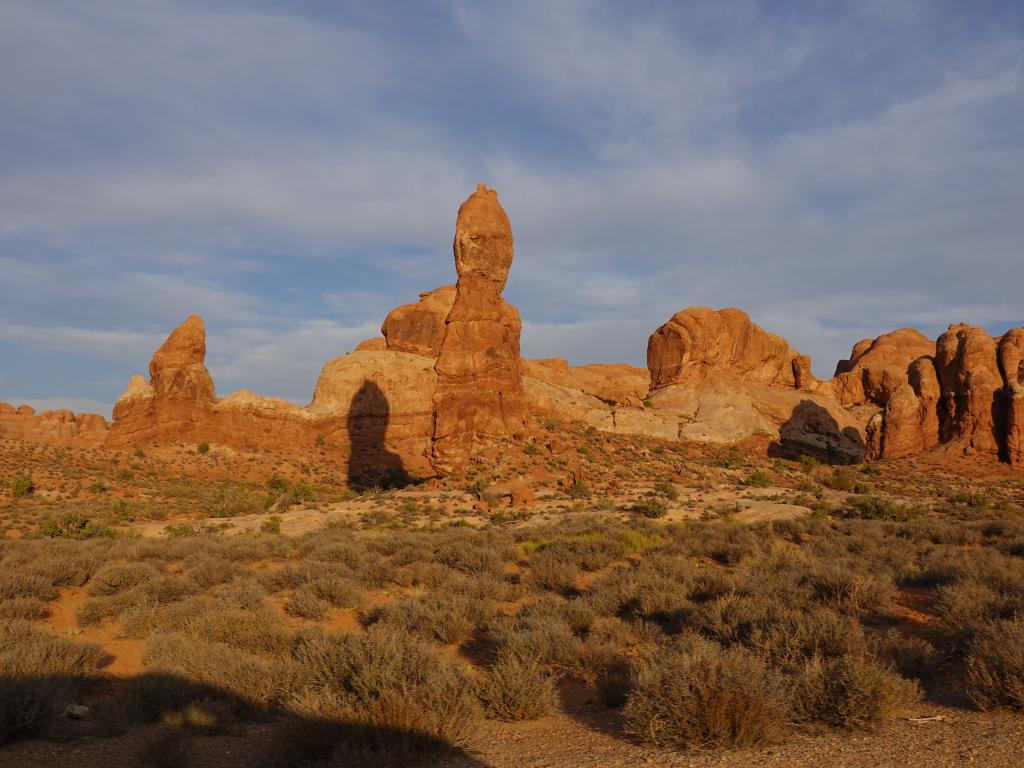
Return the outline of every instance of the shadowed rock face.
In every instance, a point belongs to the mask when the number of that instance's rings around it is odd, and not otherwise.
[[[454,302],[446,320],[444,334],[435,367],[438,379],[434,395],[434,425],[431,464],[438,473],[446,474],[456,470],[469,458],[475,444],[483,439],[524,434],[526,426],[519,346],[521,322],[517,311],[500,297],[514,256],[511,227],[494,191],[481,185],[459,208],[454,244],[456,268],[459,274]]]

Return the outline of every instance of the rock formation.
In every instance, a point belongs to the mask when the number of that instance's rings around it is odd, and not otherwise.
[[[727,443],[762,435],[782,454],[814,453],[836,462],[908,455],[930,450],[954,451],[1024,467],[1024,328],[1011,329],[999,339],[968,325],[953,325],[934,342],[910,327],[858,342],[829,382],[814,378],[810,358],[791,348],[786,340],[757,326],[741,310],[695,307],[679,311],[649,337],[646,370],[620,364],[570,366],[565,359],[521,360],[519,313],[501,297],[514,256],[512,229],[495,191],[480,185],[458,210],[453,247],[458,283],[421,293],[417,302],[394,308],[383,321],[381,335],[324,364],[311,402],[305,407],[243,391],[219,399],[205,362],[206,338],[203,320],[194,314],[173,331],[151,360],[148,379],[134,375],[116,404],[110,427],[101,416],[0,405],[0,437],[86,447],[118,447],[157,442],[209,442],[249,450],[307,451],[316,447],[338,451],[354,485],[386,484],[407,476],[453,473],[490,440],[525,436],[530,414],[576,421],[606,432]]]
[[[652,334],[648,342],[647,355],[652,390],[672,385],[698,382],[709,370],[725,373],[755,384],[795,387],[799,377],[801,386],[810,386],[809,359],[790,348],[785,339],[765,331],[751,321],[747,314],[737,309],[728,308],[717,311],[704,307],[693,307],[679,312]]]
[[[523,435],[526,426],[519,344],[521,324],[518,312],[501,298],[513,257],[513,237],[508,218],[498,201],[497,193],[481,184],[459,209],[454,242],[454,254],[458,274],[454,302],[447,318],[435,368],[438,377],[434,397],[434,420],[432,464],[439,473],[451,472],[467,460],[475,443],[486,438]]]
[[[1005,438],[1006,448],[1005,453],[1007,461],[1014,466],[1024,466],[1024,328],[1018,328],[1008,331],[1000,340],[998,350],[1000,370],[1004,381],[1003,408],[1006,420]]]
[[[418,302],[401,306],[391,311],[387,316],[381,329],[388,350],[409,353],[435,358],[439,356],[445,331],[445,324],[455,302],[456,294],[456,286],[446,286],[434,290],[422,293]]]
[[[869,402],[884,407],[898,386],[907,383],[908,368],[914,360],[934,354],[935,344],[916,329],[904,328],[880,336],[876,339],[864,339],[854,346],[850,359],[839,361],[835,376],[829,384],[833,394],[843,405],[861,405]]]
[[[108,426],[106,420],[99,414],[82,413],[76,414],[68,410],[52,410],[39,413],[29,406],[21,405],[16,408],[9,404],[0,402],[0,439],[15,439],[66,447],[93,448],[101,446],[106,439]]]
[[[791,348],[785,339],[763,330],[738,309],[715,310],[699,307],[682,310],[653,333],[647,345],[651,384],[650,402],[662,423],[675,425],[678,437],[702,441],[735,442],[759,433],[776,440],[777,448],[785,454],[816,453],[835,461],[857,462],[864,456],[863,415],[845,411],[830,397],[815,390],[821,387],[810,371],[810,359]]]
[[[988,459],[1004,458],[1011,463],[1020,463],[1020,404],[1018,392],[1020,385],[1020,357],[1024,344],[1024,329],[1013,329],[997,340],[978,327],[954,324],[933,343],[913,329],[902,329],[875,339],[858,342],[849,360],[841,362],[835,378],[827,384],[840,402],[849,405],[875,404],[881,408],[867,423],[868,454],[873,457],[897,457],[939,447]]]

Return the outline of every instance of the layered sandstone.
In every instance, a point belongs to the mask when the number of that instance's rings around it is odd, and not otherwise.
[[[434,394],[434,423],[431,462],[437,472],[444,474],[454,471],[466,462],[477,442],[498,437],[522,435],[526,429],[526,413],[520,364],[520,340],[521,324],[518,311],[501,298],[513,257],[513,241],[510,221],[498,201],[497,193],[481,184],[459,209],[453,246],[458,277],[453,305],[446,319],[444,332],[435,366],[437,382]]]
[[[914,328],[903,328],[872,339],[865,339],[855,345],[849,359],[840,361],[837,367],[835,376],[829,384],[833,394],[843,405],[861,405],[869,402],[884,407],[899,386],[908,382],[907,375],[910,364],[919,358],[933,356],[936,344]]]
[[[653,333],[647,345],[651,385],[650,401],[663,423],[676,422],[678,437],[694,440],[729,443],[760,434],[773,438],[782,453],[817,453],[836,461],[858,461],[864,456],[863,414],[848,412],[826,393],[816,392],[821,387],[810,371],[810,359],[791,348],[783,338],[761,329],[738,309],[715,310],[701,307],[684,309]]]
[[[867,426],[869,456],[897,458],[938,447],[993,460],[1000,458],[1020,464],[1020,359],[1024,346],[1024,329],[1013,329],[997,340],[982,329],[960,323],[952,326],[933,343],[913,329],[903,329],[856,345],[850,360],[841,362],[836,378],[828,384],[841,402],[857,405],[871,403],[880,407]]]
[[[765,331],[751,321],[747,314],[737,309],[728,308],[717,311],[704,307],[692,307],[679,312],[652,334],[648,341],[647,354],[652,390],[672,385],[696,383],[709,372],[719,372],[759,385],[793,387],[810,385],[809,360],[790,348],[785,339]]]
[[[391,351],[404,352],[434,358],[439,356],[447,319],[455,302],[456,286],[445,286],[434,290],[422,293],[418,302],[397,307],[388,314],[381,328],[385,341],[385,348]]]
[[[0,439],[12,439],[68,447],[93,448],[101,446],[106,439],[108,426],[106,419],[99,414],[81,413],[76,414],[69,410],[50,410],[37,413],[31,406],[21,405],[16,408],[8,403],[0,403]]]

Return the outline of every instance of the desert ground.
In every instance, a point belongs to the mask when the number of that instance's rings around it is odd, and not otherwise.
[[[6,766],[437,765],[494,766],[1011,765],[1024,745],[1024,519],[1024,478],[1010,466],[924,455],[845,466],[806,456],[770,458],[759,440],[720,446],[608,434],[545,418],[528,442],[505,441],[478,451],[465,472],[441,479],[351,489],[331,444],[297,457],[207,444],[175,444],[122,450],[62,448],[15,440],[0,443],[4,495],[0,504],[0,666],[0,763]]]

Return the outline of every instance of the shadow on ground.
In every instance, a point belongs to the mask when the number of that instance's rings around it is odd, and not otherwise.
[[[355,768],[442,765],[458,768],[488,768],[485,764],[459,747],[416,730],[313,716],[283,707],[260,708],[231,693],[174,675],[147,674],[124,680],[94,677],[36,677],[0,678],[0,764],[7,768],[60,764],[114,768],[133,766],[274,768],[320,766]],[[399,709],[383,711],[383,715],[401,721]]]

